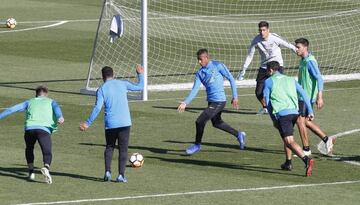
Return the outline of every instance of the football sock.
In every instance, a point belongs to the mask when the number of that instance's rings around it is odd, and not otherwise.
[[[325,143],[327,143],[328,139],[328,136],[324,136],[326,137],[322,138],[322,141]]]
[[[289,165],[293,162],[292,161],[291,159],[286,159],[285,164]]]
[[[310,147],[308,146],[303,146],[303,150],[305,151],[309,151],[310,149]]]
[[[307,166],[307,162],[309,158],[309,157],[305,155],[302,159],[306,166]]]

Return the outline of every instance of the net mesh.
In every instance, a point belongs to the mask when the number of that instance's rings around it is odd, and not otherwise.
[[[212,59],[223,61],[235,77],[242,68],[251,41],[258,33],[258,22],[264,20],[270,22],[270,31],[277,34],[293,44],[298,37],[306,37],[310,42],[310,49],[317,59],[323,75],[360,74],[360,50],[358,46],[360,39],[360,0],[302,0],[294,1],[272,0],[254,0],[250,1],[230,0],[223,1],[217,0],[148,0],[148,84],[150,89],[158,85],[166,89],[170,85],[179,85],[185,89],[184,83],[191,83],[198,66],[195,54],[199,48],[208,48]],[[97,88],[101,83],[101,68],[105,65],[112,66],[118,78],[131,80],[135,78],[134,65],[141,62],[141,0],[106,0],[100,21],[89,71],[88,88]],[[124,35],[113,43],[109,42],[109,28],[112,17],[117,14],[121,15],[124,21]],[[289,75],[297,75],[299,59],[290,49],[282,49],[285,71]],[[245,79],[255,79],[260,62],[260,57],[257,51],[246,73]]]

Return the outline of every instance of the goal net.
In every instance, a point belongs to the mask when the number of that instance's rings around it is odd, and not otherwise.
[[[294,1],[272,0],[255,0],[251,1],[231,0],[222,1],[218,0],[148,0],[148,33],[148,53],[147,81],[149,90],[160,90],[187,89],[191,88],[194,74],[199,67],[195,54],[198,49],[205,48],[209,50],[211,58],[224,62],[235,78],[243,65],[251,41],[258,32],[257,22],[264,20],[270,22],[270,31],[279,35],[291,43],[297,38],[304,37],[310,40],[310,49],[317,59],[322,73],[326,80],[360,79],[360,51],[359,47],[360,39],[360,0],[302,0]],[[86,86],[86,90],[94,90],[101,85],[101,68],[106,65],[113,67],[117,78],[132,81],[136,80],[135,63],[141,63],[141,0],[105,0],[98,28]],[[299,57],[288,49],[282,49],[285,71],[289,75],[297,76]],[[252,62],[246,73],[244,81],[237,81],[239,85],[253,85],[260,62],[260,55],[256,52]],[[111,22],[114,15],[120,15],[123,22],[123,35],[111,43],[109,39],[109,31]]]

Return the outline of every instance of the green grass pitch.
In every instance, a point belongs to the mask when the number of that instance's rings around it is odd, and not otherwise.
[[[290,172],[280,171],[280,164],[285,160],[281,141],[268,116],[255,115],[258,107],[253,88],[239,89],[240,110],[232,110],[229,103],[223,114],[224,120],[234,127],[242,129],[247,132],[247,150],[240,151],[236,140],[229,135],[213,128],[209,122],[206,128],[202,151],[192,156],[183,155],[185,148],[194,141],[195,127],[195,120],[206,103],[204,98],[205,94],[202,90],[185,113],[180,114],[175,110],[178,104],[189,91],[151,93],[149,102],[130,102],[133,125],[128,153],[139,152],[145,156],[144,167],[137,169],[127,167],[126,174],[129,182],[125,184],[101,182],[104,173],[103,166],[104,134],[102,112],[87,132],[80,132],[77,126],[89,116],[95,97],[79,95],[79,90],[84,87],[102,0],[3,0],[0,9],[0,19],[4,22],[10,16],[15,17],[19,23],[17,29],[38,27],[52,24],[62,20],[89,20],[87,21],[73,21],[56,27],[9,33],[1,32],[9,29],[0,27],[0,110],[34,96],[33,88],[43,83],[50,88],[50,96],[58,101],[64,113],[65,123],[53,137],[53,162],[51,171],[54,181],[52,185],[44,184],[40,171],[36,172],[36,182],[26,181],[27,172],[24,154],[23,125],[24,113],[17,113],[0,121],[0,204],[18,204],[44,202],[57,202],[87,204],[227,204],[357,204],[360,200],[360,165],[345,163],[343,159],[360,164],[359,143],[359,132],[338,138],[334,152],[342,161],[320,155],[316,149],[319,139],[312,134],[310,138],[315,160],[315,166],[312,177],[305,178],[302,161],[294,157],[294,170]],[[360,89],[360,80],[346,82],[326,83],[324,92],[325,106],[322,110],[316,111],[315,120],[330,135],[352,130],[359,129],[360,113],[359,105]],[[37,168],[42,168],[40,147],[36,145],[35,164]],[[113,173],[117,172],[117,153],[115,152],[112,165]],[[295,138],[300,144],[299,135],[295,131]],[[108,199],[105,201],[96,201],[96,199]]]

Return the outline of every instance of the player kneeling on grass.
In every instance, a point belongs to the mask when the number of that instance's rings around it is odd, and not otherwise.
[[[206,123],[211,119],[213,126],[229,133],[236,137],[240,145],[240,149],[245,149],[245,141],[244,143],[245,133],[237,130],[231,127],[221,119],[221,115],[226,103],[226,98],[224,88],[224,77],[228,79],[230,83],[232,92],[232,101],[231,101],[233,108],[238,108],[238,103],[236,85],[233,77],[225,65],[217,61],[210,60],[207,49],[200,49],[197,53],[197,58],[201,67],[195,76],[194,84],[192,89],[185,101],[180,103],[178,107],[178,112],[183,112],[187,106],[197,94],[200,88],[201,83],[205,86],[207,95],[208,106],[199,116],[196,121],[196,133],[195,144],[193,144],[186,149],[186,153],[190,155],[200,151],[203,134]]]
[[[40,169],[45,178],[45,180],[48,184],[52,184],[52,178],[49,172],[52,159],[52,147],[51,134],[57,130],[57,124],[62,124],[64,120],[61,110],[57,102],[47,97],[48,95],[48,88],[44,86],[40,86],[36,88],[36,97],[25,101],[7,109],[0,114],[0,119],[1,119],[13,113],[22,111],[26,110],[25,121],[25,131],[24,138],[26,145],[25,154],[28,166],[29,172],[29,180],[35,180],[34,167],[34,146],[37,140],[39,143],[42,151],[44,167]]]
[[[265,81],[264,94],[264,98],[271,117],[274,123],[274,126],[278,129],[284,143],[284,147],[286,154],[286,162],[280,168],[287,170],[292,170],[291,159],[292,151],[299,157],[302,159],[305,164],[306,171],[305,176],[311,176],[314,163],[314,160],[304,154],[303,150],[301,148],[295,141],[293,135],[294,129],[293,127],[297,120],[299,114],[298,111],[298,97],[297,93],[299,93],[307,107],[309,112],[308,116],[309,120],[313,120],[313,111],[309,100],[301,86],[291,77],[279,73],[280,65],[277,61],[272,61],[267,64],[267,72],[270,77]]]
[[[93,109],[88,119],[84,122],[80,124],[80,130],[85,131],[92,123],[94,121],[104,105],[104,116],[106,146],[104,154],[105,162],[105,170],[104,181],[111,181],[111,161],[116,142],[118,140],[119,149],[118,168],[119,174],[116,180],[118,182],[127,182],[125,175],[125,171],[128,154],[128,145],[131,123],[131,119],[128,102],[127,95],[128,90],[133,91],[138,91],[143,90],[144,84],[144,78],[143,74],[144,70],[142,66],[138,65],[136,67],[136,71],[138,75],[138,84],[123,80],[115,80],[113,70],[111,67],[106,66],[102,68],[102,75],[104,83],[103,85],[99,87],[96,93],[96,101]]]

